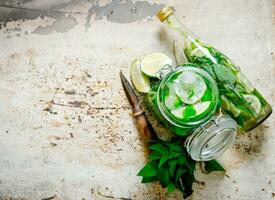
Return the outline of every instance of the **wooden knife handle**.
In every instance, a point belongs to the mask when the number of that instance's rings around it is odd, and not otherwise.
[[[138,115],[134,115],[136,119],[136,121],[139,131],[141,135],[141,137],[144,142],[148,142],[148,141],[156,139],[156,134],[153,129],[151,125],[148,121],[144,114],[142,113]]]

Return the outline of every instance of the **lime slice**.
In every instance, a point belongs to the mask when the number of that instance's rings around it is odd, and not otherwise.
[[[210,53],[208,49],[204,47],[197,47],[199,48],[195,48],[191,53],[191,56],[201,57],[206,56],[208,56]]]
[[[228,111],[232,113],[234,117],[238,117],[241,113],[242,111],[237,107],[228,99],[223,95],[221,97],[222,103],[222,107],[223,109]]]
[[[171,112],[175,117],[179,118],[183,118],[183,112],[185,111],[186,107],[182,107],[174,110],[171,110]]]
[[[198,116],[206,112],[210,106],[211,102],[209,101],[205,101],[207,102],[201,102],[196,104],[183,107],[177,109],[171,110],[171,112],[175,117],[185,119],[187,120]]]
[[[234,117],[237,117],[241,114],[242,110],[241,110],[231,102],[230,106],[230,110]]]
[[[207,111],[210,106],[211,101],[210,103],[210,101],[207,101],[199,103],[193,105],[194,109],[196,112],[196,116],[201,114]]]
[[[189,104],[193,104],[199,101],[203,96],[207,88],[207,87],[203,79],[198,75],[194,72],[190,71],[183,71],[176,80],[174,86],[176,95],[178,96],[183,103]]]
[[[165,101],[165,105],[169,110],[173,110],[178,108],[179,107],[183,105],[183,104],[180,100],[176,95],[170,95],[166,97],[164,101]]]
[[[168,65],[172,66],[172,59],[170,58],[166,55],[162,53],[151,53],[144,57],[144,58],[141,63],[141,71],[145,74],[150,77],[157,77],[156,75],[157,73],[163,66]]]
[[[257,114],[259,114],[261,110],[261,103],[259,99],[254,95],[243,95],[244,98],[250,105],[254,110],[256,113]]]
[[[140,65],[140,61],[139,60],[135,60],[132,64],[131,71],[131,79],[134,86],[137,91],[143,93],[148,93],[150,89],[150,82],[149,78],[142,74]]]
[[[254,91],[254,87],[253,86],[247,78],[240,72],[237,74],[237,82],[241,84],[245,89],[247,93],[250,93]]]

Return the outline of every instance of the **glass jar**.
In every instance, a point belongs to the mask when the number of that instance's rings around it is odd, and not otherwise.
[[[217,82],[222,103],[222,109],[237,122],[240,132],[247,132],[255,128],[267,118],[272,112],[272,108],[265,99],[243,74],[237,66],[225,55],[210,45],[202,42],[187,28],[181,23],[170,8],[163,8],[157,15],[161,22],[163,22],[176,33],[177,40],[181,41],[181,44],[184,44],[182,50],[188,61],[207,71]]]
[[[178,136],[186,137],[186,147],[191,156],[195,160],[211,160],[219,155],[228,148],[230,147],[236,135],[237,125],[231,117],[222,115],[223,114],[218,115],[220,106],[220,100],[219,91],[216,82],[207,72],[193,64],[185,64],[174,69],[172,67],[166,66],[159,71],[160,80],[152,87],[148,94],[149,105],[153,108],[157,117],[165,127]]]

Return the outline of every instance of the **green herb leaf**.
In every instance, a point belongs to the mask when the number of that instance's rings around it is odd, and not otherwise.
[[[173,144],[169,144],[167,145],[171,151],[183,152],[183,147],[178,145]]]
[[[237,76],[227,67],[223,65],[217,64],[213,64],[212,66],[216,75],[217,79],[222,82],[228,82],[232,84],[234,84],[236,82],[237,78]]]
[[[164,163],[169,159],[169,156],[165,155],[162,157],[160,158],[162,159],[160,159],[158,167],[161,168]]]
[[[180,165],[183,165],[187,163],[186,157],[184,156],[180,156],[177,161],[178,161],[179,166]]]
[[[157,168],[155,163],[151,162],[149,163],[142,168],[138,174],[138,176],[148,177],[152,177],[156,175],[157,173]]]
[[[187,170],[181,167],[177,170],[175,178],[175,181],[179,181],[178,180],[186,171]]]
[[[155,143],[157,144],[154,144],[149,147],[149,149],[154,150],[159,152],[163,155],[169,155],[169,150],[168,149],[164,144],[160,143]]]
[[[157,177],[163,187],[167,187],[170,183],[170,180],[169,171],[167,167],[164,167],[160,168],[157,174]]]
[[[168,194],[174,191],[175,189],[175,185],[172,183],[170,183],[167,188],[167,192]]]
[[[142,183],[146,183],[153,182],[157,180],[157,177],[153,176],[154,177],[143,177],[142,179]]]
[[[178,157],[184,154],[180,152],[176,152],[172,151],[170,154],[170,159],[173,159]]]
[[[169,169],[169,173],[171,177],[174,177],[176,167],[177,163],[177,160],[170,160],[168,161]]]
[[[156,151],[152,152],[149,156],[149,159],[152,161],[158,159],[159,159],[163,156],[162,155],[160,152]]]
[[[210,161],[206,161],[204,162],[205,166],[204,167],[205,171],[211,172],[214,171],[226,171],[216,160],[212,160]]]

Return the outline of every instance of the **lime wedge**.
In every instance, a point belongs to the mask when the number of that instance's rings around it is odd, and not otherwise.
[[[141,63],[141,71],[146,75],[150,77],[157,77],[156,75],[157,73],[163,66],[168,65],[172,66],[172,59],[170,58],[166,55],[162,53],[151,53],[144,57],[144,58]]]
[[[141,69],[140,62],[139,60],[135,60],[132,64],[131,71],[131,79],[134,86],[137,91],[143,93],[148,93],[150,89],[150,82],[149,78],[142,74]]]
[[[176,80],[174,86],[176,95],[178,96],[183,103],[189,104],[193,104],[199,101],[203,96],[207,88],[207,87],[203,79],[198,75],[194,72],[188,71],[184,71]]]
[[[259,114],[261,110],[261,103],[259,99],[254,95],[243,95],[244,98],[250,105],[256,113],[257,114]]]
[[[174,110],[171,110],[171,112],[175,117],[179,118],[183,118],[183,112],[185,111],[186,107],[182,107]]]
[[[237,82],[241,84],[245,89],[247,93],[250,93],[254,91],[254,87],[253,86],[247,78],[240,72],[237,74]]]
[[[201,102],[193,105],[194,109],[196,112],[196,116],[197,116],[207,111],[210,105],[210,101],[204,101],[206,102]]]

